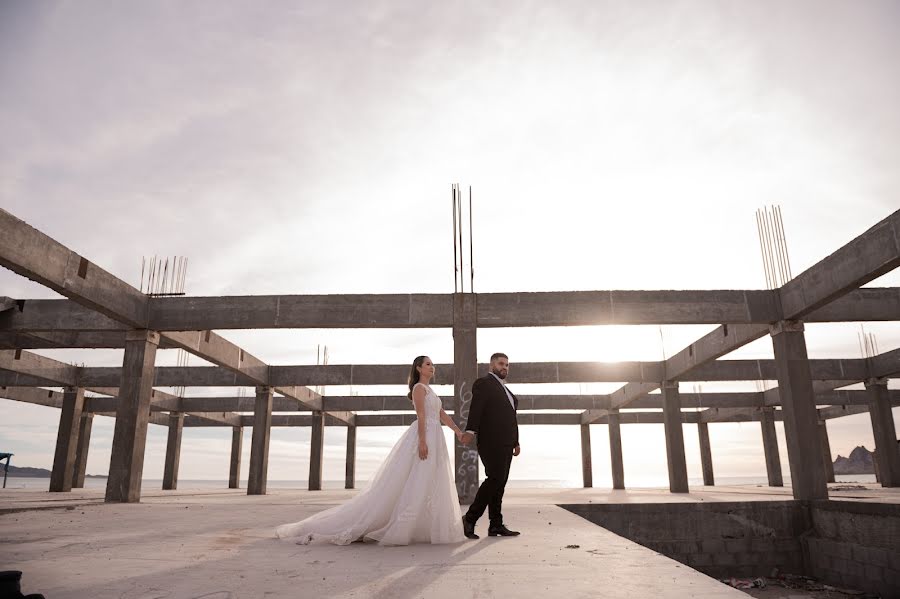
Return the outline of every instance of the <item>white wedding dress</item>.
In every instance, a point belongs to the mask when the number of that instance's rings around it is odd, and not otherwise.
[[[439,417],[442,406],[441,399],[426,385],[425,428],[428,457],[422,461],[418,456],[418,422],[413,422],[397,442],[367,487],[347,502],[311,516],[299,522],[279,526],[276,530],[277,537],[306,545],[312,541],[327,541],[341,546],[358,540],[375,541],[382,545],[406,545],[414,543],[429,543],[436,544],[461,542],[465,540],[461,520],[461,514],[452,466]]]

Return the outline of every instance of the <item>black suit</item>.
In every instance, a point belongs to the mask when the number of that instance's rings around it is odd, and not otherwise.
[[[516,410],[519,400],[510,392],[514,402],[511,406],[505,387],[492,373],[475,380],[472,389],[472,397],[466,428],[476,433],[477,448],[485,470],[486,478],[479,488],[475,498],[465,517],[473,525],[488,507],[491,527],[503,525],[501,509],[503,496],[510,469],[513,448],[519,444]]]

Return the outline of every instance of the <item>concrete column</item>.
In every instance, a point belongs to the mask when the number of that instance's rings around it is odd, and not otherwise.
[[[774,487],[783,487],[783,479],[775,423],[774,407],[765,407],[761,409],[761,424],[762,436],[768,481],[769,486]]]
[[[580,424],[581,440],[581,450],[582,464],[583,484],[584,488],[592,488],[592,482],[591,442],[590,431],[590,424]]]
[[[242,452],[243,426],[236,426],[232,428],[232,439],[230,463],[229,476],[229,488],[234,489],[239,488]]]
[[[878,461],[878,457],[877,448],[872,450],[873,466],[875,473],[876,483],[881,483],[881,478],[880,469]]]
[[[883,487],[900,487],[900,450],[897,443],[897,435],[894,422],[887,384],[887,379],[873,379],[865,382],[869,403],[869,410],[875,444],[875,450],[877,454],[876,471]]]
[[[678,383],[674,381],[665,381],[662,386],[664,426],[670,487],[670,491],[674,493],[689,493],[686,464]]]
[[[608,417],[608,429],[610,449],[611,468],[612,480],[614,489],[625,489],[622,445],[620,425],[620,415],[618,409],[609,410]]]
[[[70,387],[65,389],[59,423],[57,440],[49,490],[53,492],[66,492],[71,491],[73,483],[73,474],[78,442],[78,436],[84,401],[84,389]]]
[[[823,421],[818,423],[818,429],[824,469],[827,482],[835,482],[835,477],[834,473],[833,462],[827,430],[826,422]]]
[[[139,502],[154,373],[154,361],[159,342],[159,333],[146,330],[133,330],[126,332],[125,347],[109,472],[105,500],[109,502]]]
[[[256,398],[254,414],[254,419],[247,491],[248,495],[266,495],[267,471],[272,416],[273,394],[272,387],[260,386],[256,388]]]
[[[478,377],[477,367],[476,316],[476,294],[457,293],[453,297],[454,383],[454,418],[462,429],[468,418],[472,385]],[[462,445],[457,438],[454,442],[455,450],[455,478],[460,504],[471,504],[478,489],[478,454],[473,444],[471,448]]]
[[[163,485],[162,486],[163,490],[173,490],[177,489],[178,472],[180,459],[180,451],[184,419],[184,413],[169,413],[167,450],[165,459]]]
[[[73,488],[83,488],[84,486],[86,467],[89,449],[93,418],[94,414],[83,412],[81,416],[78,437],[76,457],[73,470]]]
[[[704,422],[698,422],[699,443],[704,486],[714,486],[714,475],[711,451],[711,447],[708,430],[708,423]]]
[[[320,411],[313,411],[312,418],[311,445],[309,463],[308,490],[322,490],[322,485],[323,453],[324,447],[324,412]]]
[[[355,488],[356,437],[357,427],[355,425],[347,427],[346,455],[345,474],[345,489],[351,489]]]
[[[828,495],[826,478],[818,434],[818,418],[802,322],[794,321],[781,321],[770,327],[786,437],[792,482],[793,498],[801,500],[826,499]]]

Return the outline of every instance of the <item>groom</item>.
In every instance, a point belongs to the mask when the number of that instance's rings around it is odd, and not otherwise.
[[[489,373],[475,381],[472,387],[472,395],[464,442],[469,443],[474,435],[478,451],[485,469],[486,479],[481,485],[468,511],[462,518],[465,536],[471,539],[480,538],[475,532],[475,524],[487,508],[489,512],[490,525],[488,531],[488,536],[516,536],[521,533],[509,529],[504,525],[501,510],[502,500],[513,456],[518,456],[520,452],[516,411],[518,400],[505,385],[509,370],[508,357],[502,353],[496,353],[491,356]]]

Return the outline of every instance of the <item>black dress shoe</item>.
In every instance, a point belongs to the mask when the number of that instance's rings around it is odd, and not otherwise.
[[[471,523],[463,515],[462,522],[464,530],[464,534],[467,538],[472,539],[479,539],[480,537],[475,532],[475,525]]]
[[[509,530],[506,526],[502,524],[498,526],[491,526],[488,531],[488,536],[500,536],[509,537],[516,536],[520,535],[520,532],[516,531]]]

